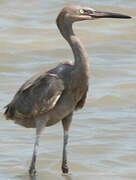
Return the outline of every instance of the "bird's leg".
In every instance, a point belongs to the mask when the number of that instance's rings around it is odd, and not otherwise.
[[[35,141],[33,154],[31,164],[29,170],[29,174],[31,175],[35,175],[36,173],[35,165],[36,161],[37,151],[39,145],[39,141],[40,135],[36,135],[36,137]]]
[[[46,126],[47,120],[43,119],[45,120],[37,120],[36,123],[36,136],[34,146],[34,151],[33,152],[31,164],[29,170],[29,174],[33,176],[34,175],[36,174],[35,163],[36,165],[37,150],[39,145],[39,141],[41,133],[45,126]]]
[[[67,161],[67,152],[66,148],[68,143],[68,132],[66,131],[64,132],[64,136],[63,149],[63,153],[62,166],[62,171],[64,174],[68,174],[68,170]]]
[[[68,174],[67,158],[67,151],[66,147],[67,149],[68,139],[68,133],[72,118],[72,114],[70,114],[70,115],[63,119],[62,121],[64,132],[63,148],[63,152],[62,165],[62,169],[63,175]]]

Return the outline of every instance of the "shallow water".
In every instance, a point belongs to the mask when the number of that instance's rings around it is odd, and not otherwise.
[[[88,22],[83,22],[75,24],[74,29],[86,47],[89,56],[91,68],[90,87],[86,104],[84,108],[74,114],[72,126],[70,132],[70,137],[68,149],[69,166],[72,173],[71,177],[62,177],[60,169],[61,163],[62,141],[62,128],[60,123],[55,126],[46,129],[41,137],[37,167],[38,173],[37,180],[48,179],[65,180],[114,180],[136,180],[136,130],[135,132],[136,121],[136,61],[136,1],[122,0],[97,0],[93,1],[85,0],[80,2],[93,7],[99,10],[125,13],[135,17],[131,20],[108,19]],[[27,172],[30,162],[32,153],[35,134],[34,129],[26,129],[16,125],[10,121],[5,121],[2,114],[4,110],[2,109],[12,98],[15,93],[23,82],[36,73],[46,68],[47,69],[53,67],[57,64],[73,58],[71,51],[68,45],[59,33],[55,24],[55,19],[61,8],[68,4],[79,1],[75,0],[71,1],[61,0],[41,0],[37,1],[31,0],[22,0],[6,1],[0,0],[0,85],[1,89],[0,94],[0,114],[1,118],[0,135],[1,139],[0,144],[0,180],[26,180],[30,179]]]

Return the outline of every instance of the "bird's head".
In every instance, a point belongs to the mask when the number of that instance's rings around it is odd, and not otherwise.
[[[73,23],[73,22],[87,20],[92,20],[102,18],[116,18],[127,19],[131,18],[130,16],[122,14],[116,13],[107,12],[97,11],[89,7],[78,5],[70,5],[66,7],[62,9],[62,10],[59,15],[57,19],[61,19],[61,20],[63,19],[65,21]]]

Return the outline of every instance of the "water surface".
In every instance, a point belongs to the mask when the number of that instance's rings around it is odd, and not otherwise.
[[[58,63],[73,59],[71,51],[68,45],[59,33],[55,24],[56,17],[61,8],[73,2],[86,4],[98,10],[118,12],[134,16],[133,20],[106,19],[95,21],[77,23],[73,26],[76,32],[85,46],[89,55],[91,70],[90,87],[86,104],[84,108],[74,114],[72,126],[70,130],[70,137],[68,151],[69,166],[72,173],[72,177],[62,178],[60,168],[61,164],[62,138],[63,133],[61,123],[49,128],[46,128],[41,138],[37,166],[38,173],[37,180],[48,179],[65,180],[114,180],[136,180],[136,133],[135,129],[136,125],[136,27],[136,0],[111,0],[79,1],[75,0],[71,1],[61,0],[41,0],[37,1],[31,0],[16,0],[12,1],[4,0],[0,0],[0,85],[1,89],[0,94],[0,114],[1,118],[0,135],[1,139],[0,144],[0,180],[26,180],[30,179],[27,172],[31,159],[35,134],[34,129],[28,129],[15,125],[13,122],[5,120],[2,114],[4,110],[2,109],[11,99],[22,83],[37,72],[54,67]]]

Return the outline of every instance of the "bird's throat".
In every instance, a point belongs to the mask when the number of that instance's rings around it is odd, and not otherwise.
[[[74,65],[76,71],[79,71],[79,73],[84,73],[88,78],[89,74],[89,68],[90,70],[89,65],[88,56],[86,51],[83,45],[80,40],[75,34],[72,27],[72,24],[65,21],[59,21],[58,19],[57,23],[58,27],[60,31],[60,32],[65,39],[66,39],[70,46],[72,50],[74,57],[75,62]]]

